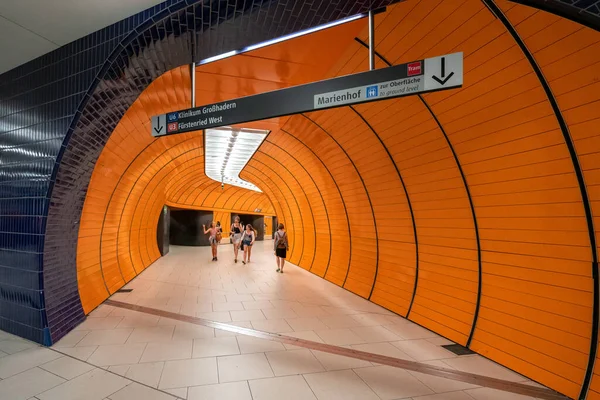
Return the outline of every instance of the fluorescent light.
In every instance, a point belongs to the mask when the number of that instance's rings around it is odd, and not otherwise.
[[[261,190],[253,184],[243,180],[239,176],[240,171],[241,172],[268,134],[266,130],[245,129],[217,128],[205,130],[205,172],[208,177],[218,182],[251,190],[261,192]]]
[[[238,52],[237,50],[233,50],[222,54],[207,58],[207,59],[202,60],[198,63],[196,64],[200,64],[200,65],[216,61],[233,56],[239,53]]]
[[[314,27],[299,31],[260,43],[248,46],[240,50],[234,50],[215,56],[204,59],[197,63],[197,65],[201,65],[205,64],[226,58],[239,54],[254,50],[275,44],[309,34],[336,26],[353,21],[366,17],[368,14],[364,13],[355,15],[338,20]]]
[[[254,50],[271,45],[312,33],[346,23],[365,17],[368,14],[359,14],[339,20],[338,20],[322,25],[310,28],[303,30],[274,39],[253,45],[244,48],[241,52],[245,52]]]

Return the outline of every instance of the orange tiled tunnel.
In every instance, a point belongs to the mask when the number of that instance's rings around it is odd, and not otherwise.
[[[552,14],[504,0],[492,2],[437,0],[406,0],[376,16],[377,68],[458,51],[464,52],[464,85],[461,89],[290,116],[246,125],[272,131],[242,172],[242,178],[259,186],[264,194],[221,186],[204,175],[202,132],[152,139],[148,133],[151,115],[189,107],[189,69],[181,66],[157,79],[131,107],[111,137],[96,166],[83,213],[79,238],[78,263],[80,294],[87,313],[160,256],[156,244],[156,222],[163,204],[181,207],[213,209],[225,221],[229,212],[262,208],[287,226],[291,247],[289,261],[560,392],[576,399],[588,370],[593,334],[594,275],[597,271],[596,229],[600,224],[600,160],[600,33]],[[196,68],[198,105],[367,70],[368,60],[366,21],[360,21]],[[600,399],[600,367],[596,367],[587,399]],[[322,41],[337,43],[334,49],[323,47]]]

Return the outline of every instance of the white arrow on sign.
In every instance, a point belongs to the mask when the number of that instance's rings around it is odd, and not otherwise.
[[[442,56],[425,59],[424,65],[425,69],[424,78],[424,90],[436,90],[463,85],[463,53],[459,52]]]
[[[166,114],[161,114],[163,115],[153,116],[152,119],[152,125],[151,132],[152,136],[156,137],[165,135],[166,133]]]

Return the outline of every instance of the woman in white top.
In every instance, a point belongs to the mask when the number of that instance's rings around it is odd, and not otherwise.
[[[252,246],[254,242],[256,237],[255,232],[253,228],[249,223],[244,227],[246,228],[241,239],[242,241],[244,253],[243,264],[249,263],[250,261]]]

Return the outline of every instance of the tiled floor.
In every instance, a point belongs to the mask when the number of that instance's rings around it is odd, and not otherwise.
[[[124,400],[213,399],[268,400],[285,398],[289,400],[371,399],[378,400],[412,399],[417,400],[524,400],[532,398],[420,373],[286,344],[110,306],[102,305],[81,325],[49,350],[0,332],[0,399],[76,400]],[[221,245],[218,263],[209,261],[209,248],[172,247],[169,255],[159,260],[126,286],[133,292],[114,294],[112,299],[124,302],[272,333],[279,333],[319,343],[325,343],[392,357],[499,378],[507,381],[529,383],[527,379],[477,355],[457,356],[440,346],[449,342],[435,334],[294,266],[288,265],[283,275],[276,273],[270,242],[256,244],[250,265],[234,264],[231,246]]]

